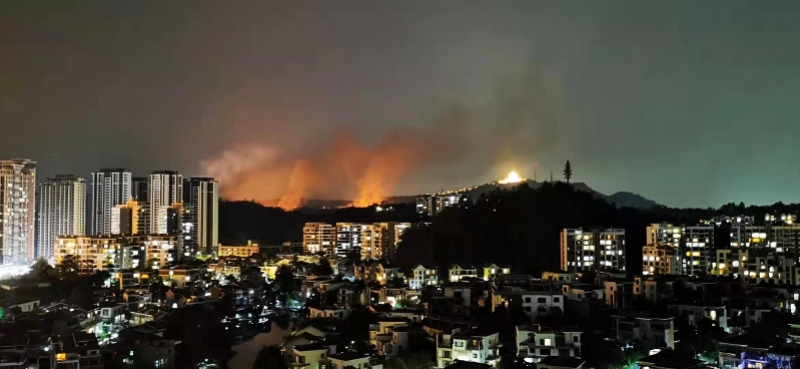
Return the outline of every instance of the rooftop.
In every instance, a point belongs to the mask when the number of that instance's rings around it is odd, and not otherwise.
[[[299,352],[318,351],[327,350],[327,347],[323,345],[319,344],[310,344],[306,345],[302,345],[294,346],[293,349]]]
[[[703,364],[703,362],[693,358],[689,355],[682,354],[672,350],[663,350],[655,355],[647,356],[637,361],[642,366],[651,366],[663,368],[681,369],[697,367]]]
[[[330,354],[328,358],[332,359],[344,361],[348,361],[360,359],[369,358],[369,355],[363,353],[349,352],[342,352],[344,353]]]
[[[499,334],[498,330],[485,327],[480,327],[469,331],[461,332],[454,335],[457,337],[487,337],[495,334]]]

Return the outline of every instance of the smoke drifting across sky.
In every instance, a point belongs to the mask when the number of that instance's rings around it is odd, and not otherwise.
[[[426,126],[396,126],[378,140],[370,144],[360,141],[350,130],[341,130],[332,135],[323,152],[315,154],[299,151],[291,153],[277,147],[252,144],[239,149],[226,150],[217,158],[206,161],[202,165],[206,173],[219,178],[225,184],[223,196],[234,199],[253,199],[268,205],[276,205],[286,209],[293,209],[303,205],[303,201],[309,199],[341,199],[352,200],[354,206],[368,206],[382,201],[385,197],[393,195],[400,180],[410,172],[438,164],[450,162],[463,152],[464,110],[453,107]]]
[[[671,206],[717,206],[727,202],[763,203],[800,201],[800,171],[791,170],[798,155],[800,76],[800,2],[793,0],[712,2],[695,0],[588,2],[579,7],[564,1],[507,0],[501,5],[481,0],[333,1],[189,0],[146,1],[0,2],[0,158],[23,157],[37,160],[39,177],[70,173],[85,177],[102,167],[124,167],[141,176],[160,169],[178,170],[187,175],[217,173],[228,197],[278,201],[307,196],[354,199],[361,193],[414,194],[481,183],[503,177],[512,169],[529,178],[537,162],[540,180],[560,171],[568,158],[574,166],[574,178],[601,192],[632,191]],[[422,144],[385,146],[394,136],[432,139],[438,134],[454,148],[428,148]],[[464,131],[436,133],[430,122],[446,120],[455,105]],[[398,155],[411,158],[379,181],[370,180]],[[338,163],[332,157],[345,157],[341,142],[349,142],[349,163]]]
[[[302,206],[304,200],[313,199],[353,200],[353,206],[368,206],[397,194],[398,185],[405,180],[413,180],[422,176],[446,176],[453,171],[465,176],[462,185],[473,185],[472,178],[487,172],[505,173],[519,163],[533,162],[537,149],[554,150],[564,142],[564,132],[573,125],[568,119],[573,115],[567,107],[564,90],[556,75],[546,73],[533,61],[516,72],[506,73],[498,78],[490,98],[485,102],[468,107],[462,104],[453,104],[427,121],[408,125],[396,125],[379,137],[360,139],[353,129],[341,129],[330,135],[321,152],[289,150],[288,146],[266,145],[255,143],[223,151],[219,156],[203,162],[204,172],[220,179],[224,186],[223,196],[232,199],[253,199],[262,203],[292,209]],[[419,193],[434,190],[419,187]],[[568,141],[576,139],[570,130]],[[476,142],[469,138],[477,136],[481,138]]]

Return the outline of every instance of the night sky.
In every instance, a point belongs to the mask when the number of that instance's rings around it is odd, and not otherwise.
[[[359,167],[392,167],[399,173],[380,189],[391,194],[412,194],[481,183],[503,177],[511,168],[530,178],[536,162],[540,180],[553,170],[558,179],[565,160],[573,162],[574,178],[602,192],[631,191],[670,206],[717,206],[730,201],[749,203],[800,202],[800,1],[442,1],[160,1],[1,2],[0,18],[0,158],[25,157],[39,161],[40,176],[70,173],[84,176],[101,167],[126,167],[141,176],[158,169],[177,169],[188,175],[210,174],[220,177],[226,196],[278,200],[300,162],[309,161],[314,185],[301,191],[305,197],[347,198],[359,191],[353,183],[367,177]],[[333,137],[346,137],[356,152],[341,154]],[[390,141],[406,150],[380,152]],[[409,158],[401,167],[395,163],[399,154]],[[362,161],[371,156],[386,158],[371,164]]]

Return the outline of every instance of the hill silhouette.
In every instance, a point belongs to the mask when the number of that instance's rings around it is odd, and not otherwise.
[[[568,184],[575,190],[592,194],[598,198],[610,203],[614,204],[618,207],[627,207],[647,209],[659,206],[657,202],[636,194],[628,192],[617,192],[611,195],[605,195],[593,189],[585,183],[581,182]],[[496,182],[488,183],[465,190],[463,193],[475,202],[481,196],[499,189],[504,190],[512,189],[523,184],[533,189],[537,189],[546,184],[552,185],[559,182],[539,182],[528,179],[522,182],[513,184],[503,184]]]
[[[646,241],[646,227],[653,223],[693,224],[718,215],[752,215],[763,222],[764,214],[798,214],[800,205],[778,203],[768,206],[746,206],[742,204],[727,204],[718,209],[679,209],[655,206],[646,209],[615,206],[593,193],[560,182],[539,184],[538,188],[531,188],[527,183],[499,188],[480,194],[473,204],[446,209],[434,218],[421,223],[413,204],[394,204],[391,211],[377,211],[375,207],[330,209],[301,209],[289,212],[248,201],[221,201],[220,206],[220,242],[227,244],[241,244],[251,240],[267,245],[302,240],[302,227],[305,222],[365,222],[398,221],[418,222],[417,226],[406,232],[398,249],[397,262],[408,269],[420,263],[446,266],[455,262],[468,264],[481,265],[488,261],[511,265],[519,271],[535,272],[559,269],[559,232],[564,228],[616,227],[626,229],[627,272],[636,273],[641,272],[641,250]],[[717,237],[717,248],[726,246],[727,231],[722,227]]]
[[[533,189],[530,182],[515,186],[503,185],[484,192],[479,188],[473,189],[478,193],[473,205],[445,209],[429,225],[422,225],[406,233],[398,249],[397,262],[408,268],[418,264],[436,264],[444,267],[452,263],[481,265],[488,261],[512,266],[517,269],[537,273],[542,271],[559,269],[560,231],[565,228],[617,227],[626,229],[627,238],[626,243],[629,249],[626,268],[633,271],[641,268],[641,247],[645,242],[645,229],[648,224],[661,221],[682,222],[694,222],[714,211],[676,211],[663,207],[651,206],[648,210],[616,206],[584,185],[559,182],[536,183]]]

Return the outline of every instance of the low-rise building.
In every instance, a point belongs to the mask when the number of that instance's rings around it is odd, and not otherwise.
[[[724,329],[728,329],[727,320],[727,309],[725,305],[713,305],[689,303],[681,304],[676,303],[668,305],[668,310],[676,316],[682,318],[690,325],[694,327],[698,327],[700,322],[707,318],[713,325]]]
[[[640,341],[646,349],[675,348],[675,336],[674,319],[670,316],[657,316],[652,314],[640,313],[611,314],[612,322],[612,331],[618,341],[625,342]]]
[[[412,278],[410,278],[408,282],[410,290],[419,290],[427,286],[439,286],[439,280],[438,269],[434,267],[426,267],[422,265],[419,265],[412,270]]]
[[[513,304],[520,304],[524,312],[534,321],[539,316],[543,316],[548,315],[556,311],[563,313],[565,296],[558,290],[552,289],[549,283],[543,290],[536,290],[511,288],[492,291],[492,311],[499,306],[509,306]]]
[[[337,353],[328,355],[330,369],[347,369],[351,368],[370,369],[377,369],[382,368],[382,365],[377,362],[377,360],[373,359],[367,354],[352,352],[345,352],[341,353]]]
[[[38,309],[40,305],[40,300],[38,299],[22,297],[10,297],[6,299],[0,300],[0,307],[6,312],[12,312],[19,308],[19,312],[24,313],[32,312]]]
[[[542,281],[554,282],[561,283],[578,283],[579,278],[577,273],[569,272],[560,271],[556,272],[543,272],[541,277]]]
[[[560,357],[580,357],[582,345],[581,338],[582,333],[579,329],[567,328],[556,330],[542,327],[538,325],[532,326],[518,326],[516,335],[517,347],[517,356],[523,358],[528,358],[533,362],[539,362],[544,358],[553,356]]]
[[[573,301],[598,300],[605,300],[604,296],[605,288],[590,284],[565,284],[561,286],[564,297],[568,300]]]
[[[293,354],[291,360],[292,367],[296,367],[312,369],[325,369],[328,362],[328,347],[320,344],[312,344],[310,345],[300,345],[292,347]]]
[[[235,246],[231,246],[219,244],[218,249],[218,257],[234,257],[249,258],[250,256],[260,254],[259,244],[252,243],[249,239],[247,245]]]
[[[629,309],[633,300],[633,292],[634,286],[633,281],[623,280],[607,280],[602,283],[605,289],[604,294],[607,306],[618,309]]]
[[[461,333],[463,332],[456,330],[450,333],[443,333],[436,336],[436,345],[437,353],[436,357],[437,363],[437,368],[445,368],[457,360],[491,365],[496,366],[500,360],[500,355],[499,350],[502,345],[499,340],[499,332],[481,329]]]
[[[312,318],[332,318],[343,319],[348,317],[351,311],[341,307],[331,306],[326,307],[309,307],[309,316]]]
[[[486,282],[498,275],[507,275],[511,274],[511,268],[507,266],[499,266],[493,263],[488,263],[483,266],[483,273],[482,277]]]
[[[174,266],[170,266],[159,269],[159,276],[163,281],[165,285],[169,285],[178,288],[185,288],[192,285],[199,279],[202,273],[201,269],[182,265],[178,265]]]
[[[455,283],[445,283],[443,287],[432,297],[428,303],[428,316],[435,320],[454,322],[470,322],[477,323],[485,312],[490,311],[491,307],[490,297],[487,291],[489,287],[487,282],[474,280],[469,282],[464,281]]]
[[[448,282],[458,282],[466,278],[478,278],[477,268],[471,266],[469,267],[463,267],[457,264],[453,264],[448,270]]]

